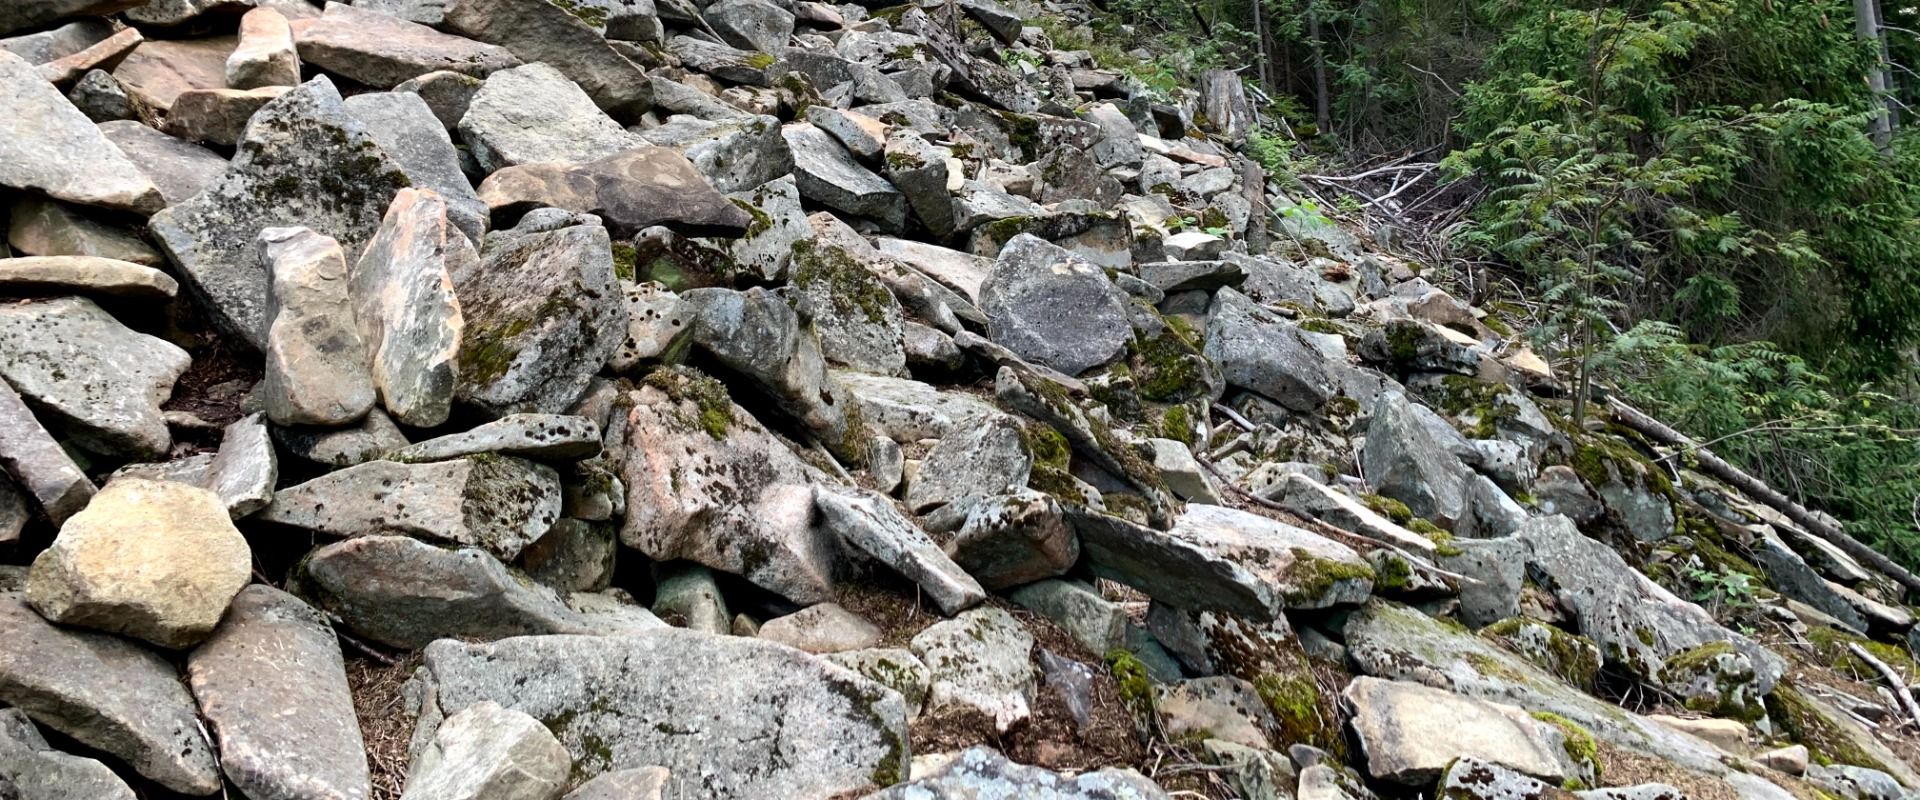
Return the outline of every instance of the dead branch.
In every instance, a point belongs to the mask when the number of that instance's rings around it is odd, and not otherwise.
[[[1920,727],[1920,704],[1917,704],[1904,679],[1886,663],[1874,656],[1858,643],[1849,642],[1847,646],[1853,655],[1874,668],[1888,684],[1913,723]]]

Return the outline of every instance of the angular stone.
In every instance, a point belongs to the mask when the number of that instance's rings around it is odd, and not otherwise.
[[[810,309],[825,359],[837,365],[878,374],[903,375],[906,359],[901,331],[902,312],[898,300],[866,265],[870,250],[846,247],[823,240],[794,242],[789,272],[791,284]]]
[[[874,428],[898,442],[911,442],[931,438],[943,438],[1004,414],[989,402],[967,393],[942,390],[921,382],[898,378],[845,372],[834,374],[860,407],[862,417]]]
[[[963,613],[953,619],[934,624],[912,638],[910,649],[933,673],[925,713],[965,724],[976,721],[1001,734],[1028,718],[1036,683],[1029,659],[1035,640],[1014,616],[999,608],[984,608]]]
[[[823,797],[895,783],[903,777],[909,758],[904,705],[896,692],[814,657],[774,643],[670,629],[619,637],[522,637],[484,646],[444,640],[431,645],[410,690],[422,708],[415,749],[434,736],[446,712],[489,700],[526,712],[553,729],[575,760],[574,776],[589,778],[627,764],[665,765],[674,775],[702,776],[701,796],[724,800],[782,797]]]
[[[291,86],[300,83],[300,63],[287,18],[280,12],[270,7],[260,7],[246,13],[241,20],[238,45],[226,60],[226,84],[234,89],[251,89],[269,86]]]
[[[915,780],[867,796],[861,800],[918,800],[925,798],[1043,797],[1058,800],[1165,800],[1169,796],[1152,781],[1130,769],[1104,768],[1070,777],[1038,767],[1019,765],[987,747],[973,747],[925,775],[917,775]]]
[[[784,299],[757,286],[744,292],[719,289],[698,289],[682,295],[694,313],[694,345],[723,366],[745,377],[753,387],[769,396],[780,410],[813,434],[836,456],[855,463],[862,459],[866,438],[857,405],[828,372],[817,337],[803,323],[803,319]]]
[[[1127,584],[1158,600],[1186,609],[1219,611],[1261,620],[1273,619],[1283,607],[1270,586],[1240,563],[1222,555],[1203,543],[1138,525],[1102,513],[1068,506],[1067,513],[1090,570],[1097,576]]]
[[[112,75],[137,104],[163,114],[169,112],[176,98],[183,92],[196,89],[225,89],[225,60],[239,42],[235,36],[209,38],[169,40],[155,39],[144,41],[112,71]]]
[[[115,758],[172,791],[195,795],[216,794],[221,784],[220,772],[200,728],[193,698],[169,662],[153,652],[123,638],[53,625],[29,607],[21,593],[0,592],[0,681],[0,701],[24,712],[34,721]]]
[[[0,35],[7,35],[19,30],[35,28],[65,19],[76,17],[109,15],[142,4],[142,0],[37,0],[33,2],[10,4],[0,11]],[[59,57],[52,55],[34,62],[39,63]],[[17,53],[25,58],[27,53]]]
[[[265,105],[286,92],[289,87],[273,86],[253,90],[217,89],[195,89],[182,92],[174,101],[165,121],[165,132],[188,141],[230,147],[241,139],[251,118]]]
[[[506,456],[476,456],[457,460],[420,464],[374,461],[340,470],[276,492],[273,503],[259,514],[259,519],[335,536],[406,535],[443,543],[480,547],[508,561],[546,532],[559,517],[560,495],[558,476],[550,467]]]
[[[0,32],[0,49],[18,56],[35,65],[42,65],[79,52],[113,35],[113,26],[106,19],[78,19],[58,26],[31,33],[7,36],[5,32]]]
[[[78,207],[37,196],[25,196],[14,202],[9,212],[5,240],[18,256],[81,256],[113,259],[156,268],[164,263],[164,257],[133,230],[95,218]]]
[[[1104,654],[1125,644],[1129,621],[1124,610],[1117,604],[1107,600],[1094,588],[1080,581],[1047,579],[1022,586],[1011,591],[1008,596],[1016,603],[1054,622],[1091,653]]]
[[[892,184],[860,165],[841,143],[825,131],[811,124],[795,123],[782,127],[782,134],[794,155],[794,176],[802,197],[838,211],[871,219],[895,232],[903,227],[908,211],[906,200]]]
[[[453,274],[471,272],[479,260],[472,244],[454,232],[445,200],[432,191],[407,188],[396,193],[371,241],[351,271],[350,289],[356,321],[367,344],[373,380],[383,405],[402,423],[430,427],[446,422],[456,386],[455,361],[462,347],[467,320],[455,291]]]
[[[27,583],[27,598],[36,610],[55,622],[133,636],[167,648],[182,649],[203,640],[217,626],[231,599],[251,577],[251,551],[229,519],[225,506],[213,492],[186,484],[129,478],[110,482],[82,512],[67,520],[51,547],[36,558]]]
[[[70,86],[83,76],[95,70],[109,70],[116,66],[144,40],[139,30],[131,27],[121,29],[112,35],[80,51],[40,65],[37,72],[49,82],[61,87]]]
[[[126,158],[98,129],[28,62],[10,53],[0,53],[0,104],[11,110],[0,127],[0,185],[42,192],[58,200],[139,213],[153,213],[165,205],[157,187]]]
[[[872,623],[836,604],[824,603],[808,607],[798,612],[769,620],[761,626],[757,637],[790,646],[811,653],[820,654],[859,650],[877,645],[883,636],[881,630]]]
[[[1360,456],[1365,473],[1377,492],[1406,504],[1413,514],[1447,528],[1471,523],[1467,481],[1472,473],[1421,420],[1418,411],[1404,395],[1390,392],[1381,396],[1374,404],[1367,430],[1366,445]]]
[[[824,658],[828,662],[841,666],[900,693],[904,698],[910,716],[917,717],[930,688],[931,672],[911,651],[897,648],[876,648],[827,654]]]
[[[336,241],[304,228],[267,228],[260,233],[261,258],[272,274],[264,373],[260,390],[268,417],[280,425],[343,425],[362,418],[376,400],[366,344],[354,319],[345,255]]]
[[[565,796],[564,800],[667,800],[671,777],[671,771],[663,767],[644,767],[608,772],[590,780]]]
[[[381,409],[376,407],[356,426],[345,428],[297,428],[271,427],[271,433],[274,439],[291,454],[301,459],[330,467],[345,467],[379,459],[387,452],[408,445],[405,435]]]
[[[992,273],[981,289],[981,308],[989,318],[988,337],[1033,362],[1074,375],[1118,357],[1132,337],[1124,297],[1100,269],[1064,249],[1027,233],[1014,238],[1001,252]],[[1074,314],[1060,314],[1062,308],[1076,309]]]
[[[582,163],[645,145],[645,139],[628,132],[598,108],[584,91],[552,66],[537,63],[493,73],[474,96],[458,126],[461,137],[482,170],[490,173],[512,165],[546,162]]]
[[[1210,310],[1204,351],[1207,357],[1217,362],[1227,383],[1254,391],[1296,412],[1313,412],[1335,394],[1335,386],[1324,365],[1325,357],[1302,337],[1296,327],[1232,289],[1221,289],[1216,295]]]
[[[1565,736],[1553,725],[1536,719],[1523,709],[1463,697],[1415,683],[1389,681],[1363,676],[1353,679],[1342,695],[1355,711],[1350,724],[1366,756],[1367,769],[1373,777],[1409,785],[1425,785],[1438,777],[1454,759],[1467,757],[1485,760],[1554,783],[1579,773],[1566,752]]]
[[[473,98],[483,84],[482,80],[473,76],[451,71],[442,70],[427,73],[406,81],[394,87],[395,92],[409,92],[420,95],[446,130],[454,131],[466,113]]]
[[[823,485],[815,491],[815,503],[821,525],[854,550],[861,552],[917,584],[932,602],[945,613],[953,614],[986,600],[986,593],[975,580],[956,564],[911,520],[882,495],[866,491],[837,491]]]
[[[0,381],[0,465],[32,497],[42,511],[57,526],[85,507],[95,494],[95,487],[70,456],[39,423],[17,393],[4,381]]]
[[[484,78],[494,72],[518,66],[522,61],[505,48],[441,32],[417,23],[339,3],[330,3],[319,19],[297,21],[292,28],[300,60],[371,87],[385,89],[429,72],[448,71]]]
[[[187,665],[189,685],[218,742],[223,772],[248,797],[257,800],[303,800],[322,797],[365,798],[372,792],[366,753],[337,638],[325,617],[295,597],[268,586],[254,584],[241,592],[215,634],[191,653]]]
[[[550,461],[571,461],[592,457],[601,451],[600,428],[591,420],[584,417],[561,414],[512,414],[468,430],[417,443],[391,453],[390,458],[397,461],[439,461],[487,453]]]
[[[507,167],[489,175],[480,187],[480,196],[494,215],[514,219],[535,208],[549,207],[599,216],[615,239],[630,239],[642,229],[660,224],[690,236],[736,237],[746,232],[752,218],[710,185],[684,156],[666,148],[646,146],[576,165],[542,163]]]
[[[906,493],[907,505],[916,513],[923,513],[967,496],[998,495],[1027,486],[1033,460],[1024,443],[1025,432],[1022,425],[1010,417],[1001,414],[983,424],[955,432],[944,438],[927,454]]]
[[[179,204],[198,194],[217,179],[227,169],[227,160],[205,148],[170,136],[137,121],[114,120],[99,123],[97,127],[144,174],[153,180],[167,205]]]
[[[0,785],[18,793],[18,797],[39,800],[136,800],[133,791],[105,765],[93,759],[66,754],[52,748],[24,712],[17,709],[0,710]]]
[[[702,15],[726,43],[745,49],[769,53],[781,52],[794,32],[795,16],[787,10],[764,0],[721,0],[705,8]]]
[[[1051,496],[1025,489],[1015,494],[983,499],[972,503],[962,527],[947,546],[948,554],[987,589],[996,591],[1067,572],[1079,560],[1079,541],[1067,523],[1058,501]]]
[[[201,485],[218,495],[234,520],[248,516],[269,504],[278,476],[277,456],[263,414],[255,413],[235,421],[225,428],[220,446],[211,460]]]
[[[672,37],[667,43],[667,51],[690,69],[710,75],[723,81],[760,87],[772,87],[787,74],[787,64],[769,54],[739,49],[702,39],[682,35]]]
[[[447,216],[468,240],[478,243],[488,227],[488,210],[461,169],[461,156],[447,132],[421,97],[409,92],[366,93],[346,98],[346,111],[359,120],[381,150],[393,159],[415,188],[434,191],[447,204]]]
[[[572,762],[567,750],[540,721],[521,711],[509,709],[489,700],[470,705],[441,721],[432,740],[417,753],[410,768],[402,800],[554,800],[565,787]]]
[[[355,258],[374,234],[393,193],[408,184],[405,174],[385,155],[348,112],[331,83],[322,76],[286,92],[257,112],[229,170],[207,191],[156,214],[149,223],[152,232],[201,296],[211,301],[205,306],[215,321],[257,349],[264,345],[269,276],[254,251],[257,232],[267,227],[304,226],[338,241],[349,258]]]
[[[691,314],[679,296],[656,283],[627,284],[623,283],[628,315],[628,337],[609,360],[608,366],[616,373],[626,373],[655,360],[670,360],[683,351],[691,333]]]
[[[177,292],[178,284],[163,272],[146,266],[108,258],[77,255],[11,258],[0,259],[0,290],[18,293],[65,293],[162,301],[170,300]]]
[[[994,260],[951,249],[909,240],[881,237],[875,243],[881,254],[897,259],[959,293],[967,301],[977,303],[983,286],[996,266]]]
[[[655,586],[653,610],[676,626],[713,634],[724,634],[729,631],[731,619],[724,596],[718,586],[712,571],[700,564],[689,562],[656,563],[652,569]]]
[[[172,440],[158,405],[170,397],[174,383],[190,363],[186,353],[168,342],[130,330],[90,301],[76,296],[10,304],[0,308],[0,376],[80,445],[104,454],[147,458],[167,452]]]
[[[1247,681],[1232,676],[1213,676],[1188,680],[1165,686],[1154,686],[1153,706],[1161,729],[1172,740],[1217,739],[1248,747],[1264,748],[1272,746],[1267,731],[1277,727],[1257,689]]]
[[[829,134],[838,141],[857,159],[866,164],[878,164],[887,141],[889,125],[864,113],[845,111],[815,104],[807,109],[805,116],[808,123]]]
[[[605,41],[599,32],[559,5],[537,0],[447,0],[443,28],[479,41],[503,46],[526,63],[546,63],[579,87],[594,103],[617,119],[631,121],[651,107],[653,99],[649,80],[640,68]]]
[[[955,232],[957,223],[950,184],[954,162],[952,149],[933,144],[916,131],[901,129],[893,132],[886,140],[883,158],[885,176],[906,198],[917,219],[936,239],[945,239]]]
[[[575,402],[626,337],[626,306],[616,284],[607,230],[588,218],[556,211],[527,217],[515,229],[491,233],[482,248],[482,261],[473,268],[451,272],[466,326],[458,359],[457,397],[494,414],[563,411]]]
[[[616,531],[611,523],[563,517],[545,535],[521,552],[521,564],[530,577],[559,591],[570,592],[602,591],[608,588],[611,581],[617,548]]]
[[[769,116],[755,116],[719,121],[698,120],[688,117],[676,117],[666,124],[643,132],[648,141],[680,151],[718,191],[730,193],[745,192],[783,178],[790,186],[793,156],[781,133],[779,119]]]

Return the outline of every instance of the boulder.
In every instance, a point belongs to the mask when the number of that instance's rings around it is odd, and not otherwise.
[[[630,239],[643,229],[661,224],[689,236],[738,237],[746,232],[753,218],[712,187],[687,158],[669,149],[649,145],[579,164],[542,163],[506,167],[489,175],[480,187],[480,196],[495,217],[513,220],[536,208],[547,207],[597,215],[616,239]]]
[[[70,455],[41,425],[22,399],[6,381],[0,379],[0,465],[18,486],[31,496],[40,509],[56,526],[84,508],[95,495],[96,488]]]
[[[243,589],[214,635],[191,653],[187,665],[190,686],[218,744],[221,766],[228,779],[251,800],[305,800],[324,797],[357,798],[371,794],[367,757],[337,638],[325,617],[295,597],[261,584]]]
[[[470,241],[478,243],[488,226],[488,209],[462,171],[462,156],[456,149],[452,140],[424,99],[413,93],[394,91],[359,94],[345,99],[346,110],[360,121],[378,146],[393,159],[415,188],[434,191],[446,203],[448,215],[454,226]]]
[[[950,556],[987,589],[996,591],[1068,572],[1079,560],[1080,548],[1078,539],[1068,524],[1058,499],[1029,489],[1017,493],[979,499],[970,504],[963,524],[946,547]]]
[[[1579,773],[1567,755],[1566,738],[1556,726],[1536,719],[1523,709],[1463,697],[1415,683],[1382,680],[1364,676],[1353,679],[1342,696],[1355,711],[1350,724],[1366,758],[1367,771],[1375,778],[1418,787],[1437,779],[1449,764],[1460,758],[1479,758],[1556,784]]]
[[[286,92],[289,87],[273,86],[253,90],[219,89],[196,89],[183,92],[176,98],[166,117],[164,129],[167,133],[192,142],[228,147],[235,145],[243,137],[249,120],[266,104]]]
[[[12,203],[5,241],[19,256],[80,256],[112,259],[149,267],[158,267],[164,263],[164,257],[135,232],[123,226],[110,223],[80,207],[36,196],[26,196]]]
[[[681,152],[717,191],[730,193],[746,192],[781,179],[790,187],[793,155],[781,133],[779,119],[771,116],[743,117],[718,121],[699,120],[689,117],[676,117],[666,124],[643,132],[648,141]]]
[[[1149,779],[1129,769],[1102,768],[1070,777],[1038,767],[1016,764],[988,747],[976,747],[967,750],[925,775],[917,775],[915,780],[867,796],[861,800],[918,800],[925,798],[960,800],[964,798],[1009,797],[1043,797],[1061,800],[1164,800],[1169,796]]]
[[[188,282],[207,301],[202,307],[222,326],[256,349],[264,346],[270,277],[256,255],[256,239],[260,229],[301,225],[338,241],[349,258],[356,258],[375,233],[394,193],[409,184],[405,173],[380,148],[345,107],[334,85],[323,76],[293,88],[260,109],[239,145],[233,163],[215,184],[187,201],[166,208],[150,220],[150,230]]]
[[[205,148],[168,135],[137,121],[114,120],[99,123],[97,127],[141,172],[153,180],[167,205],[179,204],[198,194],[220,177],[227,167],[227,160]]]
[[[489,700],[465,707],[441,721],[432,740],[417,752],[409,769],[403,800],[555,800],[566,787],[572,762],[569,752],[540,721],[521,711],[506,708]]]
[[[1097,576],[1129,585],[1155,598],[1186,609],[1221,611],[1260,620],[1273,619],[1284,607],[1271,586],[1239,561],[1216,551],[1209,543],[1139,525],[1095,511],[1069,506],[1065,508],[1089,569]]]
[[[721,800],[779,797],[821,797],[893,784],[903,778],[909,759],[905,708],[899,693],[817,658],[771,642],[670,629],[619,637],[532,636],[479,645],[444,640],[429,646],[411,690],[421,709],[414,748],[432,740],[448,712],[488,700],[529,714],[550,728],[573,757],[575,778],[590,778],[625,765],[660,765],[677,775],[702,776],[701,795]]]
[[[412,21],[340,3],[329,3],[321,18],[296,21],[291,27],[301,61],[373,88],[386,89],[429,72],[450,71],[483,79],[494,72],[518,66],[522,61],[505,48],[441,32]]]
[[[980,289],[980,308],[988,317],[988,337],[1030,361],[1073,375],[1113,360],[1123,352],[1132,335],[1124,296],[1098,267],[1060,247],[1027,233],[1013,238],[1000,253],[989,276]],[[1076,309],[1074,314],[1060,314],[1062,308]]]
[[[483,84],[482,80],[473,76],[451,71],[442,70],[427,73],[408,80],[394,87],[395,92],[409,92],[419,95],[427,104],[435,116],[448,131],[456,131],[460,121],[466,113],[474,96]]]
[[[797,311],[779,296],[757,287],[741,292],[722,289],[697,289],[681,295],[694,313],[693,342],[698,350],[725,368],[741,375],[751,387],[766,395],[782,413],[818,438],[829,451],[844,461],[857,463],[864,459],[865,432],[857,405],[827,370],[819,342]]]
[[[911,651],[897,648],[875,648],[834,653],[824,655],[826,661],[843,667],[900,693],[904,698],[910,717],[917,717],[930,688],[931,672]]]
[[[413,464],[373,460],[276,491],[273,503],[259,513],[258,519],[333,536],[401,535],[450,544],[478,547],[508,561],[549,529],[559,516],[560,496],[558,476],[550,467],[511,457],[482,455],[441,462]]]
[[[1210,676],[1154,687],[1153,706],[1161,730],[1173,741],[1220,740],[1247,747],[1266,748],[1271,746],[1268,731],[1276,727],[1266,703],[1254,685],[1239,678],[1228,676]]]
[[[607,772],[586,782],[565,796],[565,800],[667,800],[670,787],[671,771],[663,767],[643,767]]]
[[[178,284],[173,278],[151,267],[114,259],[83,255],[63,255],[19,258],[0,258],[0,290],[13,294],[69,294],[165,302],[176,295]]]
[[[261,393],[268,417],[278,425],[343,425],[362,418],[376,400],[366,344],[355,322],[345,255],[336,241],[305,228],[270,228],[261,232],[261,257],[272,277]]]
[[[143,214],[160,210],[165,203],[157,187],[125,157],[100,131],[27,61],[11,53],[0,52],[0,103],[9,109],[5,127],[0,129],[0,185],[41,192],[60,200]]]
[[[1007,596],[1015,603],[1055,623],[1090,653],[1104,654],[1125,644],[1129,621],[1124,609],[1104,597],[1093,587],[1080,581],[1064,579],[1045,579],[1013,589]]]
[[[1403,502],[1413,514],[1447,528],[1471,523],[1468,489],[1471,470],[1445,447],[1444,442],[1425,426],[1411,401],[1403,394],[1387,392],[1374,403],[1367,429],[1366,444],[1359,457],[1365,473],[1378,494]]]
[[[788,281],[811,311],[823,355],[830,363],[860,371],[889,375],[904,375],[906,362],[900,303],[869,266],[878,256],[862,242],[847,247],[822,239],[797,241],[792,244]]]
[[[945,613],[953,614],[986,600],[985,592],[974,579],[950,559],[930,537],[885,496],[867,490],[840,490],[826,486],[818,486],[814,496],[819,526],[837,537],[845,546],[886,566],[916,584],[932,603]]]
[[[270,7],[259,7],[246,13],[240,21],[239,43],[226,60],[226,84],[236,89],[252,89],[270,86],[292,86],[300,83],[300,64],[288,20],[281,12]]]
[[[447,421],[455,389],[456,360],[465,336],[466,318],[455,290],[452,275],[471,273],[479,260],[472,244],[454,230],[446,201],[433,191],[405,188],[396,193],[371,241],[352,269],[349,288],[356,322],[365,340],[374,383],[384,407],[401,423],[430,427]]]
[[[703,9],[702,16],[727,43],[740,48],[768,53],[781,52],[794,32],[795,16],[787,10],[764,0],[721,0]]]
[[[105,765],[93,759],[66,754],[52,748],[25,713],[17,709],[0,710],[0,785],[18,793],[18,797],[39,800],[136,800],[133,791]]]
[[[1324,356],[1302,336],[1298,328],[1230,287],[1218,290],[1210,307],[1203,353],[1219,365],[1222,376],[1229,384],[1256,392],[1295,412],[1313,413],[1337,393]]]
[[[299,459],[330,467],[346,467],[380,459],[388,452],[407,445],[406,436],[387,414],[376,406],[355,426],[340,428],[303,427],[299,428],[271,427],[270,432],[275,442]]]
[[[153,652],[123,638],[54,625],[34,611],[17,591],[0,593],[0,669],[0,702],[26,713],[31,719],[88,747],[113,756],[143,776],[175,792],[194,795],[217,794],[221,785],[220,771],[201,731],[194,700],[171,663]]]
[[[602,37],[599,32],[562,6],[539,0],[447,0],[442,27],[475,40],[500,45],[528,64],[545,63],[579,87],[597,106],[622,121],[632,121],[652,107],[652,89],[646,74]]]
[[[37,0],[33,2],[10,4],[0,11],[0,35],[10,34],[19,30],[35,28],[69,18],[110,14],[143,4],[141,0]]]
[[[762,624],[758,633],[759,638],[780,643],[811,653],[820,654],[859,650],[877,645],[883,636],[881,630],[872,623],[836,604],[823,603],[783,616],[771,619]]]
[[[917,219],[937,239],[945,239],[955,232],[957,223],[950,184],[955,162],[952,149],[934,144],[915,131],[902,129],[893,131],[886,140],[882,160],[885,176],[906,198]]]
[[[967,496],[998,495],[1027,486],[1033,460],[1026,447],[1024,426],[1009,416],[996,415],[981,425],[954,432],[944,438],[926,455],[906,494],[907,505],[916,513],[923,513]]]
[[[134,637],[177,650],[198,643],[214,630],[232,599],[251,578],[252,552],[230,520],[225,504],[211,491],[187,484],[127,478],[108,483],[85,509],[67,520],[53,544],[36,558],[28,579],[26,596],[35,609],[52,621]]]
[[[781,132],[794,156],[793,174],[802,197],[840,212],[871,219],[892,231],[898,231],[904,226],[908,209],[905,199],[894,186],[859,163],[841,142],[825,131],[810,123],[795,123],[784,126]]]
[[[667,51],[689,69],[707,74],[722,81],[764,88],[776,86],[787,73],[788,67],[784,62],[769,54],[740,49],[707,40],[681,35],[670,38],[666,45]]]
[[[490,173],[509,166],[543,162],[582,163],[642,146],[646,140],[625,130],[597,106],[581,88],[552,66],[537,63],[493,73],[474,95],[458,126],[460,135],[482,171]]]
[[[395,451],[389,456],[392,460],[410,462],[440,461],[488,453],[513,456],[545,461],[575,461],[600,454],[602,448],[600,427],[589,418],[574,415],[529,413],[509,415],[459,433],[454,433],[417,443]]]
[[[622,281],[626,302],[628,321],[627,337],[609,360],[608,367],[615,373],[633,372],[652,362],[673,360],[684,353],[692,332],[692,316],[685,302],[675,293],[654,282],[632,284]]]
[[[931,671],[931,683],[925,713],[963,725],[978,724],[1000,734],[1029,718],[1036,683],[1029,657],[1035,640],[1014,616],[1003,610],[991,607],[969,611],[926,628],[911,639],[910,649]]]

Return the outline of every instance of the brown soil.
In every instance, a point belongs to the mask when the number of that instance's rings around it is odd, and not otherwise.
[[[1630,786],[1648,783],[1666,783],[1680,789],[1691,800],[1738,800],[1739,795],[1733,786],[1722,780],[1678,768],[1669,762],[1623,749],[1598,741],[1598,760],[1605,767],[1600,782],[1607,786]]]
[[[348,680],[366,747],[372,778],[371,800],[397,800],[401,795],[409,762],[408,744],[413,728],[413,717],[407,711],[402,689],[421,662],[418,654],[413,654],[396,663],[388,664],[363,655],[349,657],[346,665]]]

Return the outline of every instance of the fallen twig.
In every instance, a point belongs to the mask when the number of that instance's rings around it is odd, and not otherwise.
[[[1904,710],[1915,725],[1920,727],[1920,704],[1917,704],[1904,679],[1886,663],[1874,656],[1858,643],[1849,642],[1847,646],[1853,655],[1874,668],[1888,683]]]

